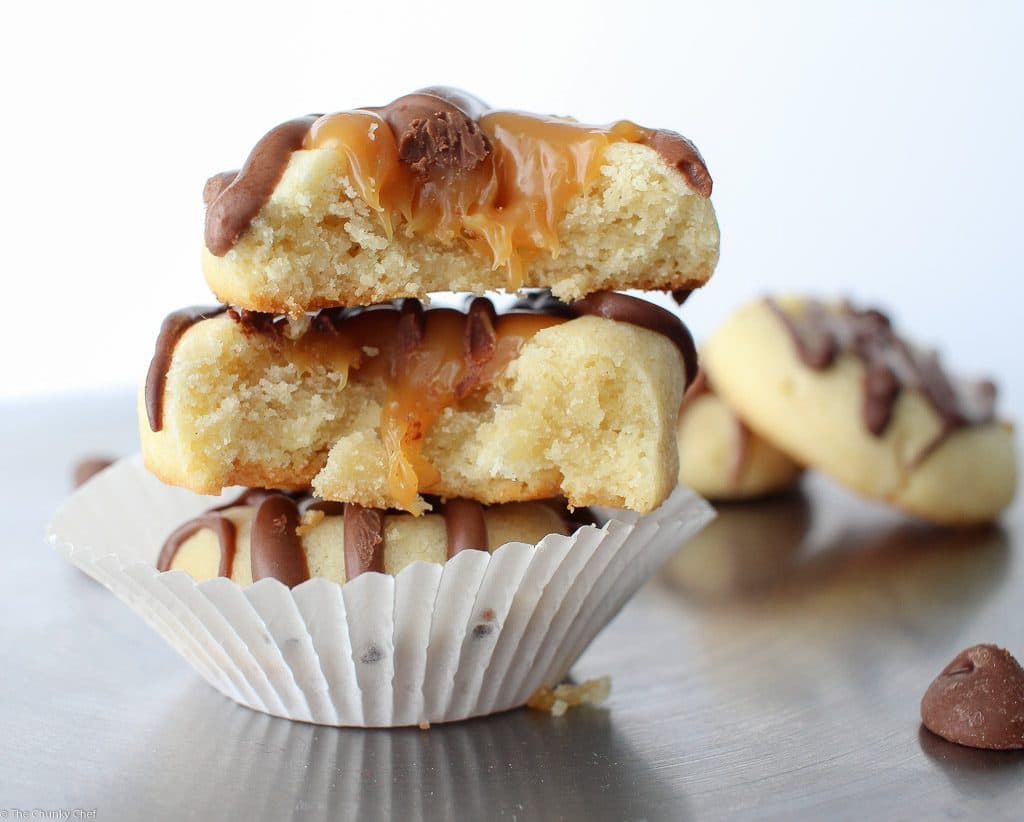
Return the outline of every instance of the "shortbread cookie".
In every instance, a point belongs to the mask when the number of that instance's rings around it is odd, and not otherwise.
[[[323,577],[342,583],[368,571],[396,574],[413,561],[442,563],[464,549],[495,550],[511,540],[534,544],[550,533],[568,534],[583,523],[553,503],[513,503],[486,508],[467,499],[435,504],[439,512],[418,517],[348,504],[323,502],[302,494],[289,494],[251,489],[236,500],[213,509],[183,524],[167,538],[156,564],[160,570],[183,569],[198,581],[224,575],[244,586],[270,576],[292,587],[312,577]]]
[[[992,520],[1011,502],[1016,484],[1016,455],[1012,425],[995,417],[995,386],[990,382],[971,382],[950,376],[943,369],[936,354],[907,342],[896,334],[886,316],[877,310],[860,310],[847,303],[828,304],[808,299],[770,299],[752,303],[734,314],[711,338],[701,358],[717,390],[749,426],[800,463],[821,469],[864,495],[880,499],[924,519],[942,523],[968,523]]]
[[[211,288],[222,301],[255,311],[296,314],[325,307],[363,305],[438,291],[481,292],[496,288],[547,287],[564,300],[607,289],[680,289],[698,287],[710,277],[718,260],[719,232],[710,197],[712,182],[701,156],[690,141],[671,131],[646,129],[624,121],[605,127],[586,126],[569,119],[490,110],[480,101],[453,89],[433,88],[402,97],[387,105],[294,120],[276,127],[259,141],[241,170],[211,177],[203,193],[207,206],[203,267]]]
[[[677,425],[677,437],[680,463],[679,483],[712,500],[738,500],[755,498],[785,490],[796,483],[802,472],[801,466],[752,431],[713,390],[702,370],[685,394]]]
[[[497,317],[489,300],[476,298],[466,313],[441,308],[424,311],[415,299],[366,309],[330,310],[300,321],[234,312],[184,312],[165,321],[140,406],[140,429],[146,464],[163,481],[212,494],[232,485],[314,490],[321,498],[417,512],[424,510],[421,492],[493,503],[565,496],[574,507],[598,504],[647,512],[661,504],[677,482],[675,423],[687,374],[696,374],[695,353],[689,333],[673,314],[637,298],[606,292],[569,305],[551,303]]]

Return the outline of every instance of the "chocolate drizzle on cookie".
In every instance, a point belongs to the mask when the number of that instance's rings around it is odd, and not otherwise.
[[[689,331],[676,315],[645,300],[612,291],[601,291],[593,293],[582,299],[569,303],[570,312],[575,316],[589,315],[636,325],[664,335],[675,344],[683,358],[687,387],[695,380],[698,372],[698,359],[695,344]]]
[[[944,372],[936,352],[918,349],[897,334],[887,316],[877,309],[859,309],[847,302],[834,307],[815,300],[805,301],[797,311],[786,308],[769,298],[767,304],[789,333],[799,358],[808,367],[815,370],[827,370],[841,354],[850,354],[860,359],[865,368],[863,386],[862,417],[866,429],[875,437],[882,436],[890,424],[896,402],[904,389],[918,390],[939,418],[942,426],[939,436],[916,458],[923,461],[952,431],[962,427],[993,421],[996,390],[992,381],[969,382],[957,379]]]
[[[163,426],[163,400],[167,374],[176,345],[187,330],[200,321],[218,315],[226,310],[227,306],[214,306],[210,307],[194,306],[176,311],[167,316],[161,326],[154,352],[147,374],[145,389],[145,402],[150,429],[154,432],[159,432]]]
[[[448,559],[463,550],[469,549],[488,550],[489,543],[483,506],[478,502],[466,499],[452,499],[442,504],[441,510],[446,526],[447,535]]]
[[[166,571],[170,569],[177,553],[186,541],[201,530],[210,530],[217,536],[220,550],[218,576],[231,577],[236,550],[237,530],[234,522],[215,509],[190,520],[172,532],[163,545],[157,561],[157,570]]]
[[[223,256],[231,249],[269,198],[283,174],[292,153],[300,148],[310,128],[320,115],[310,115],[285,122],[270,131],[256,144],[240,171],[231,177],[230,172],[216,175],[208,181],[204,189],[204,201],[207,207],[205,225],[205,241],[209,250],[216,256]]]
[[[442,237],[462,236],[471,247],[493,252],[497,264],[519,270],[518,253],[530,254],[549,245],[549,239],[534,248],[533,222],[543,213],[548,231],[571,198],[597,173],[605,146],[615,142],[642,143],[655,151],[701,196],[710,197],[713,183],[701,155],[690,140],[672,131],[648,129],[623,121],[605,127],[580,125],[573,120],[490,110],[481,100],[456,89],[433,86],[399,98],[387,105],[292,120],[271,130],[256,144],[241,170],[212,176],[203,191],[207,209],[205,237],[208,250],[217,257],[228,253],[268,200],[296,149],[334,147],[358,166],[352,176],[370,187],[360,192],[375,211],[396,211],[421,229],[433,222]],[[564,173],[548,174],[554,163],[564,166]],[[388,129],[389,139],[378,133],[380,125]],[[391,214],[382,214],[390,232]],[[519,200],[525,207],[509,207]]]
[[[384,557],[385,542],[384,519],[385,512],[381,509],[365,507],[354,503],[346,503],[344,507],[344,559],[346,579],[350,580],[366,572],[376,572],[383,573],[385,568]]]
[[[293,587],[310,578],[310,572],[299,529],[307,512],[344,517],[344,563],[346,579],[350,580],[366,572],[385,573],[386,523],[387,510],[318,499],[304,492],[283,492],[250,488],[236,498],[211,509],[180,526],[165,541],[157,562],[159,571],[170,570],[178,552],[188,539],[202,530],[210,530],[216,535],[220,549],[219,576],[231,577],[237,546],[237,526],[224,512],[241,507],[256,508],[250,532],[251,573],[253,581],[271,577]],[[478,502],[465,499],[431,499],[433,506],[445,520],[448,559],[465,550],[490,550],[485,517],[485,507]],[[577,509],[570,514],[563,503],[557,506],[551,501],[553,509],[560,514],[567,533],[594,522],[588,509]]]
[[[269,577],[277,579],[289,587],[293,587],[310,578],[306,556],[298,531],[300,516],[295,500],[283,494],[272,494],[263,499],[258,505],[250,534],[251,564],[253,582]]]

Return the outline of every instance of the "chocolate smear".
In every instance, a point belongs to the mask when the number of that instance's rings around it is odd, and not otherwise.
[[[952,742],[970,747],[1000,750],[1024,748],[1024,670],[1008,651],[991,644],[984,644],[971,647],[959,653],[929,686],[921,702],[921,718],[924,725],[932,732]]]

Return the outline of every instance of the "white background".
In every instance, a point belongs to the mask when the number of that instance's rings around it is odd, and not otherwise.
[[[237,167],[264,130],[296,114],[379,103],[426,84],[460,84],[497,106],[566,114],[596,123],[622,118],[678,130],[693,138],[709,163],[722,233],[722,262],[711,284],[691,299],[685,314],[699,337],[743,299],[779,289],[848,294],[887,305],[917,337],[937,344],[955,366],[1000,377],[1005,407],[1017,416],[1024,405],[1022,193],[1024,189],[1024,3],[572,3],[491,0],[457,3],[356,3],[203,4],[8,4],[0,31],[0,68],[3,72],[2,298],[0,398],[130,385],[144,372],[161,318],[174,307],[210,300],[199,267],[202,183],[212,172]]]

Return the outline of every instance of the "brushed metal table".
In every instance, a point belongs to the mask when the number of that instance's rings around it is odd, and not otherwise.
[[[214,691],[107,591],[64,562],[42,541],[43,526],[67,492],[70,464],[85,453],[126,454],[136,450],[132,398],[126,394],[52,399],[0,406],[4,538],[0,546],[0,818],[91,818],[101,820],[220,819],[419,819],[953,818],[1024,819],[1024,753],[997,753],[958,748],[919,728],[918,701],[931,678],[966,644],[995,641],[1024,656],[1024,505],[1020,498],[1000,527],[952,533],[923,527],[851,497],[818,477],[806,479],[804,492],[757,505],[731,506],[626,607],[573,668],[577,679],[611,674],[614,693],[602,709],[577,709],[558,719],[526,710],[428,730],[366,731],[307,726],[265,716],[236,705]]]

